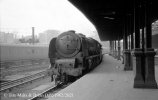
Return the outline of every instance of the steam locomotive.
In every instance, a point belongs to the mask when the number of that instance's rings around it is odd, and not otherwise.
[[[92,38],[89,38],[85,37],[85,35],[78,33],[80,34],[75,33],[75,31],[72,30],[64,32],[57,37],[52,39],[50,42],[49,47],[49,57],[51,65],[49,70],[52,74],[52,81],[55,81],[55,83],[64,82],[64,83],[68,82],[70,77],[79,77],[83,75],[91,70],[101,63],[102,59],[102,46],[99,42]]]

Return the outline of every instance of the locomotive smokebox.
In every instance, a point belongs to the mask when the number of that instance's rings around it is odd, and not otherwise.
[[[75,31],[67,31],[69,32],[65,32],[58,36],[56,40],[56,49],[59,54],[64,57],[72,57],[76,55],[76,53],[77,55],[81,47],[81,43],[80,38],[79,36],[75,34]]]

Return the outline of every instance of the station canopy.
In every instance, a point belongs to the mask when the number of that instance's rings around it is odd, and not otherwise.
[[[104,41],[118,39],[118,35],[121,40],[123,37],[123,31],[124,23],[123,25],[124,17],[124,16],[129,15],[133,16],[134,12],[134,0],[69,0],[72,4],[80,10],[92,23],[96,28],[98,32],[98,34],[101,40]],[[158,18],[158,5],[156,1],[157,0],[148,0],[151,1],[151,21],[153,22],[157,20]],[[135,25],[132,23],[135,21],[132,21],[131,25]],[[146,0],[139,0],[144,2]],[[134,19],[134,17],[131,18]],[[133,27],[132,29],[134,29]]]

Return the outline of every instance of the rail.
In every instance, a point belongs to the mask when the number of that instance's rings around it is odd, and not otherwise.
[[[48,92],[53,89],[54,89],[59,86],[63,84],[62,82],[57,85],[54,84],[54,86],[48,88],[39,93],[33,97],[29,99],[26,100],[37,100],[37,98],[38,98],[42,95]]]
[[[26,76],[26,77],[11,81],[7,82],[4,82],[0,84],[1,85],[0,92],[2,92],[2,91],[10,89],[15,87],[26,83],[40,78],[46,76],[46,72],[48,71],[43,71],[32,75]]]
[[[23,59],[19,60],[7,61],[0,61],[0,68],[1,70],[4,69],[10,68],[8,69],[12,68],[21,67],[30,65],[34,65],[41,64],[45,62],[48,62],[50,60],[46,59]]]

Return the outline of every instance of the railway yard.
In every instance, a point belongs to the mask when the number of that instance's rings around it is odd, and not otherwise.
[[[1,100],[47,100],[47,99],[51,100],[52,97],[58,100],[60,96],[63,97],[65,97],[66,100],[71,98],[72,99],[76,98],[75,99],[79,100],[81,99],[77,94],[77,93],[81,93],[81,90],[85,91],[83,87],[87,88],[86,90],[91,87],[86,85],[85,86],[79,85],[79,87],[81,87],[78,92],[74,92],[77,87],[75,89],[73,86],[79,83],[83,81],[83,80],[87,82],[85,83],[89,83],[85,80],[83,79],[86,77],[92,77],[89,75],[94,75],[95,72],[102,67],[106,67],[107,65],[106,73],[105,71],[106,74],[110,72],[111,74],[112,70],[107,68],[110,66],[115,69],[116,67],[116,70],[114,70],[118,73],[120,70],[122,73],[123,68],[120,61],[113,59],[112,60],[116,63],[112,64],[107,63],[107,61],[103,60],[103,62],[98,67],[100,68],[93,69],[95,70],[86,75],[82,78],[73,83],[63,84],[64,83],[59,83],[59,85],[56,85],[53,80],[53,82],[51,82],[51,80],[50,76],[48,76],[46,72],[49,64],[47,64],[47,66],[39,68],[40,67],[36,67],[36,70],[28,70],[18,71],[18,73],[12,73],[12,75],[9,75],[2,79],[1,80],[1,90],[0,88],[1,96]],[[155,57],[156,73],[156,78],[158,82],[158,57]],[[126,73],[127,76],[121,76],[124,77],[126,81],[129,81],[126,83],[132,83],[128,80],[126,79],[127,77],[130,78],[130,77],[127,73],[131,75],[131,71],[129,72],[123,72]],[[104,55],[104,58],[109,59],[109,57],[106,53],[106,55]],[[116,79],[110,79],[109,78],[110,82],[112,82]],[[66,95],[61,92],[59,91],[65,91]],[[88,94],[88,95],[92,95],[94,92],[91,92],[92,94]],[[108,86],[109,82],[108,82],[104,84],[107,84]],[[121,74],[118,74],[118,78],[119,76]],[[96,95],[99,95],[96,93],[95,91]],[[20,69],[22,69],[21,66]],[[101,81],[100,78],[99,81]],[[73,91],[72,88],[72,86],[73,87]],[[146,93],[148,91],[147,89]],[[85,96],[86,98],[88,97],[86,96]],[[109,76],[112,77],[114,76]],[[139,99],[142,100],[144,99]],[[152,99],[155,100],[157,99]],[[75,94],[75,98],[74,96]]]
[[[87,91],[87,89],[91,87],[91,85],[96,85],[99,83],[95,82],[96,83],[87,86],[87,85],[84,86],[78,83],[84,81],[89,84],[91,84],[87,81],[93,81],[88,79],[92,79],[94,78],[83,79],[86,77],[90,75],[96,75],[92,73],[99,68],[100,70],[100,67],[107,67],[106,71],[104,73],[108,75],[107,73],[111,73],[111,68],[109,71],[108,67],[115,68],[114,68],[118,69],[113,71],[123,71],[123,65],[120,63],[124,60],[123,59],[119,60],[113,59],[108,55],[108,51],[104,49],[102,50],[103,56],[103,62],[93,70],[76,81],[75,80],[71,82],[66,83],[66,84],[61,82],[57,84],[56,85],[54,81],[52,82],[51,83],[51,78],[48,73],[50,63],[46,55],[47,55],[48,51],[44,51],[44,57],[42,53],[43,52],[43,47],[40,47],[41,49],[37,50],[36,48],[40,48],[38,47],[23,47],[25,48],[23,52],[19,50],[19,53],[23,54],[23,56],[17,55],[18,56],[13,55],[19,48],[14,48],[14,51],[11,47],[10,49],[12,55],[4,55],[5,53],[9,51],[7,48],[7,50],[3,50],[3,45],[0,52],[4,54],[1,57],[1,60],[0,65],[1,63],[0,69],[1,73],[0,74],[0,81],[1,89],[0,87],[1,100],[43,100],[52,99],[52,96],[54,100],[59,99],[63,99],[64,96],[64,99],[76,99],[81,100],[81,98],[78,93],[81,95],[86,94],[81,92]],[[158,56],[155,56],[156,74],[156,80],[158,77],[158,72],[157,68],[158,64]],[[79,90],[77,86],[73,87],[73,86],[77,84],[80,87]],[[93,91],[92,94],[87,94],[90,95],[95,95]],[[108,85],[109,81],[104,83]],[[19,58],[23,58],[23,59],[19,60]],[[131,76],[131,71],[129,71],[129,72]],[[114,79],[110,79],[111,82]],[[26,57],[24,60],[24,55]],[[26,59],[28,57],[31,59]],[[110,62],[112,63],[108,63],[108,60]],[[85,89],[81,87],[85,87],[86,91]],[[73,91],[69,92],[71,91],[69,90],[75,90]],[[99,72],[100,74],[103,72]],[[99,78],[98,79],[102,82]],[[85,98],[87,98],[86,95]],[[46,50],[48,49],[47,47]],[[33,58],[36,57],[38,58]],[[124,77],[126,76],[121,76]],[[131,87],[133,86],[128,86]],[[79,92],[74,92],[77,91]],[[98,99],[93,99],[96,100]],[[157,99],[152,99],[155,100]]]
[[[56,85],[55,82],[51,82],[51,78],[52,77],[48,76],[47,70],[48,70],[50,64],[48,59],[46,59],[43,57],[45,59],[36,59],[18,60],[5,60],[0,62],[0,83],[1,89],[0,87],[1,100],[35,100],[45,98],[44,95],[46,94],[55,93],[61,89],[72,83],[69,83],[67,84],[59,83],[59,85]],[[2,59],[0,60],[3,60],[3,57],[1,57]]]
[[[3,79],[1,79],[1,90],[0,88],[1,96],[1,100],[36,100],[38,97],[38,99],[45,98],[45,97],[41,96],[47,93],[51,92],[51,94],[56,92],[65,87],[69,85],[70,83],[69,84],[65,84],[59,83],[58,87],[54,82],[51,82],[51,80],[50,76],[47,75],[48,64],[47,63],[47,67],[45,63],[45,67],[44,67],[40,65],[41,68],[40,69],[38,64],[38,67],[34,68],[35,69],[31,71],[31,69],[30,67],[34,67],[35,66],[30,66],[29,65],[30,70],[22,70],[21,66],[20,69],[22,71],[12,70],[13,73],[8,75],[8,76],[3,77]],[[9,72],[11,70],[10,68]],[[13,67],[12,69],[14,69]],[[14,72],[15,71],[17,72]]]

